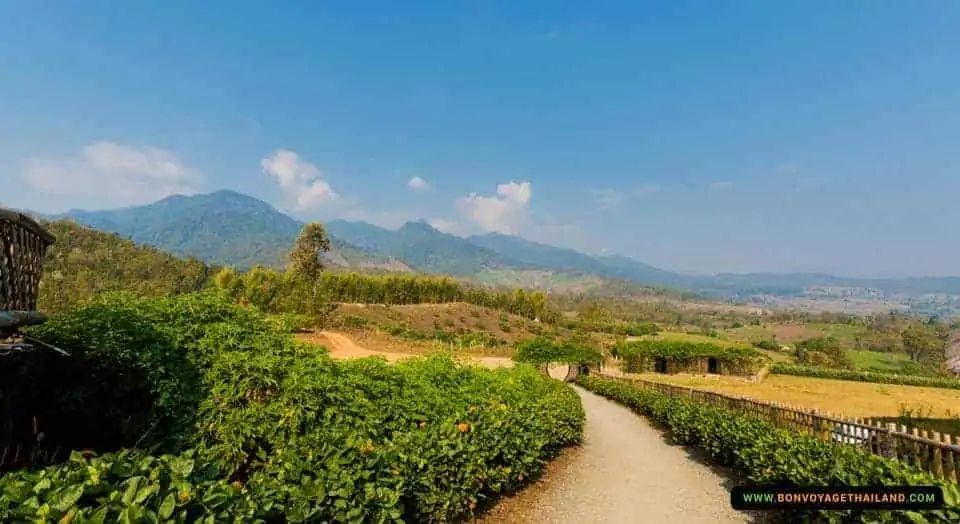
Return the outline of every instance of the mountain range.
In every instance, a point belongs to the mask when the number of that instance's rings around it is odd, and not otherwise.
[[[686,275],[655,267],[625,256],[593,256],[570,249],[537,243],[520,237],[493,233],[463,238],[440,231],[421,221],[409,222],[394,230],[359,221],[331,220],[324,223],[334,247],[326,258],[331,265],[362,269],[445,274],[493,283],[504,282],[545,286],[558,282],[588,285],[600,278],[688,290],[713,297],[746,299],[760,297],[905,298],[914,300],[931,295],[960,296],[960,277],[927,277],[892,279],[849,278],[822,274],[722,274],[707,276]],[[257,265],[280,267],[303,224],[257,198],[226,190],[191,196],[174,195],[148,205],[101,211],[72,210],[59,215],[38,215],[47,219],[70,219],[91,228],[119,234],[141,244],[151,245],[179,256],[191,255],[205,261],[244,269]]]

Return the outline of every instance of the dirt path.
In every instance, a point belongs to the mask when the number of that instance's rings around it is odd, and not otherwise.
[[[323,331],[318,333],[319,337],[323,339],[318,342],[325,346],[329,350],[331,357],[341,359],[370,357],[371,356],[382,356],[390,362],[394,362],[403,358],[415,356],[416,355],[375,351],[359,346],[352,340],[343,334],[330,331]]]
[[[421,356],[413,353],[404,353],[372,350],[361,346],[356,343],[349,337],[341,333],[330,331],[322,331],[315,333],[302,334],[298,338],[303,341],[324,346],[330,351],[330,356],[336,359],[349,359],[376,356],[382,356],[389,362],[394,362],[407,358]],[[493,368],[512,366],[513,362],[509,358],[497,357],[464,356],[462,360]]]
[[[669,445],[649,423],[623,406],[576,387],[588,416],[584,444],[578,449],[571,450],[551,465],[539,481],[514,497],[504,501],[478,521],[485,524],[528,523],[738,523],[751,522],[750,516],[732,509],[724,478],[710,468],[691,458],[683,447]]]

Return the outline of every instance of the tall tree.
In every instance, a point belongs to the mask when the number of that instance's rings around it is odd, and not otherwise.
[[[912,324],[902,332],[903,348],[914,362],[936,366],[943,362],[946,343],[944,334],[928,325],[920,324]]]
[[[320,258],[321,253],[328,252],[332,246],[323,224],[316,222],[304,224],[290,254],[291,269],[296,275],[311,281],[316,281],[325,267]]]

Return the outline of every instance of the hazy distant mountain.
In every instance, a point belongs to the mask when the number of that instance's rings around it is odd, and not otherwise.
[[[767,297],[817,299],[837,301],[860,300],[899,300],[919,310],[938,311],[960,306],[960,277],[878,279],[852,278],[813,273],[781,274],[722,274],[710,276],[691,276],[660,269],[625,256],[592,256],[574,250],[537,243],[518,237],[492,233],[463,238],[438,231],[424,222],[408,222],[395,231],[363,222],[332,220],[325,223],[335,248],[328,256],[330,263],[348,267],[427,272],[474,278],[489,282],[504,281],[542,286],[551,281],[596,283],[598,277],[658,286],[686,289],[708,296],[764,301]],[[78,210],[47,218],[69,218],[96,229],[115,233],[139,243],[151,245],[178,255],[192,255],[208,262],[247,268],[257,264],[281,266],[302,224],[256,198],[230,191],[219,191],[207,194],[169,197],[149,205],[94,212]]]
[[[257,264],[280,267],[285,264],[286,257],[301,227],[302,223],[278,211],[267,203],[246,195],[225,190],[211,193],[190,196],[174,195],[148,205],[101,211],[72,210],[56,218],[70,218],[83,225],[121,235],[141,244],[151,245],[177,255],[191,255],[211,263],[247,268]],[[384,257],[371,253],[336,238],[330,238],[335,248],[330,255],[331,262],[343,265],[370,266],[381,264],[399,270],[405,270],[402,264],[392,264]]]
[[[517,236],[490,233],[485,235],[476,235],[468,238],[473,243],[504,254],[531,266],[549,268],[558,270],[632,281],[648,284],[669,285],[676,285],[684,279],[679,274],[657,268],[624,256],[611,256],[595,257],[567,248],[551,246],[530,241]]]
[[[500,252],[480,246],[466,239],[442,232],[423,222],[408,222],[396,230],[390,230],[362,222],[353,222],[333,219],[325,224],[330,234],[354,245],[402,260],[415,269],[426,272],[468,277],[485,270],[502,268],[525,269],[528,265],[522,261]]]

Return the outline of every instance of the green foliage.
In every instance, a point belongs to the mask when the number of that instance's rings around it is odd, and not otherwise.
[[[524,362],[539,366],[555,363],[563,363],[573,365],[585,365],[596,366],[600,364],[603,358],[600,352],[570,340],[562,341],[544,337],[537,337],[518,343],[513,359],[518,362]]]
[[[833,512],[793,512],[782,517],[791,522],[823,521],[835,522],[957,522],[960,517],[960,486],[938,480],[925,472],[897,461],[887,460],[856,447],[821,440],[816,437],[779,428],[757,417],[665,395],[654,390],[642,389],[616,381],[583,375],[577,381],[587,389],[618,402],[666,427],[675,442],[702,449],[712,461],[733,468],[751,483],[806,486],[923,485],[941,485],[948,505],[942,510],[922,512],[837,511]]]
[[[829,369],[810,366],[801,366],[776,363],[771,368],[771,373],[776,374],[854,381],[883,384],[928,387],[952,389],[960,389],[960,380],[947,378],[891,374],[868,371]]]
[[[680,340],[639,340],[620,344],[616,347],[617,355],[626,358],[632,357],[659,358],[682,361],[713,357],[721,361],[745,361],[760,357],[757,351],[748,347],[720,345],[703,342],[695,342]]]
[[[774,341],[770,340],[761,340],[753,342],[753,346],[757,348],[766,350],[775,351],[780,351],[781,347],[779,344]]]
[[[232,298],[250,303],[263,311],[274,313],[284,312],[310,314],[311,309],[321,311],[322,305],[334,302],[388,304],[392,305],[461,302],[492,308],[527,317],[548,321],[556,317],[557,313],[548,307],[545,294],[539,291],[527,292],[523,290],[499,291],[470,286],[452,278],[416,275],[366,275],[352,272],[344,273],[323,273],[314,281],[305,281],[290,274],[284,274],[268,268],[256,267],[246,273],[214,278],[212,284]],[[313,295],[314,283],[317,291]]]
[[[823,365],[832,367],[847,368],[852,368],[853,364],[840,344],[837,338],[831,336],[806,339],[801,341],[796,344],[796,356],[798,363],[805,364]]]
[[[902,333],[902,344],[904,350],[914,362],[938,367],[945,359],[945,349],[949,335],[949,330],[934,322],[933,324],[913,324],[907,327]]]
[[[304,225],[289,255],[291,271],[298,276],[312,282],[317,280],[324,268],[323,263],[320,258],[322,254],[328,252],[331,247],[330,241],[322,224],[314,222]]]
[[[129,521],[341,522],[448,521],[469,516],[478,505],[519,488],[565,446],[580,441],[585,417],[576,392],[524,365],[498,370],[460,366],[448,357],[414,359],[389,366],[382,358],[338,362],[311,347],[299,345],[271,319],[252,308],[240,306],[220,292],[140,300],[129,295],[108,295],[51,320],[40,328],[44,336],[111,371],[136,372],[117,384],[121,390],[87,407],[116,413],[120,404],[134,418],[155,421],[148,436],[154,455],[132,450],[87,457],[75,456],[70,462],[36,471],[21,470],[0,476],[0,521],[59,520],[70,514],[75,522]],[[85,387],[90,378],[78,373],[76,386]],[[62,398],[63,402],[90,403],[90,398]],[[122,405],[130,395],[140,400],[133,405]],[[111,446],[89,446],[96,451],[111,451]]]
[[[40,285],[38,309],[48,314],[55,314],[101,293],[124,290],[143,296],[157,296],[198,291],[204,288],[217,271],[196,259],[183,260],[153,248],[137,245],[116,235],[95,231],[65,220],[42,223],[58,240],[49,248],[44,263],[44,275]]]
[[[125,450],[118,453],[99,456],[75,452],[67,463],[38,471],[8,473],[0,478],[0,514],[6,522],[37,520],[84,523],[123,522],[241,522],[254,515],[257,509],[244,494],[241,485],[234,486],[198,468],[192,452],[177,456],[171,455],[151,456],[137,450]]]
[[[306,331],[313,327],[313,323],[309,316],[289,313],[281,313],[283,314],[273,315],[271,319],[279,330],[288,333],[297,333]]]

